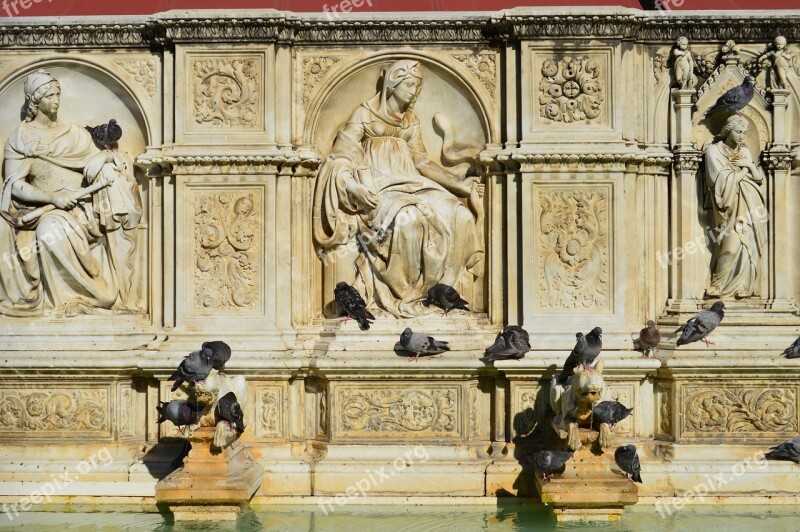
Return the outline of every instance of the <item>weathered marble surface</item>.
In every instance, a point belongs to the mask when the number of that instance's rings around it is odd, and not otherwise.
[[[133,173],[143,204],[128,280],[140,303],[123,311],[111,305],[92,305],[78,313],[49,308],[36,317],[0,316],[0,502],[18,502],[32,481],[48,482],[54,473],[90,467],[52,497],[152,497],[156,479],[165,476],[180,448],[170,428],[156,425],[156,402],[172,398],[164,381],[184,355],[210,337],[223,339],[234,348],[228,372],[247,376],[249,401],[243,443],[266,472],[258,498],[343,495],[370,479],[366,496],[456,496],[533,495],[532,477],[518,459],[532,450],[545,415],[548,382],[573,347],[575,332],[603,327],[605,394],[635,409],[614,431],[616,440],[635,442],[642,455],[645,501],[692,489],[708,475],[728,474],[731,480],[712,494],[720,498],[774,495],[773,501],[793,502],[799,481],[784,462],[733,471],[757,452],[798,433],[798,364],[776,356],[800,334],[797,230],[793,214],[800,163],[800,12],[651,14],[625,9],[550,8],[462,14],[354,15],[337,19],[272,11],[170,12],[150,17],[4,20],[0,26],[0,138],[4,143],[21,122],[25,77],[43,67],[61,83],[59,118],[82,127],[117,119],[124,131],[118,150],[137,163]],[[450,168],[452,155],[470,155],[453,167],[461,177],[469,170],[484,184],[481,218],[459,197],[483,241],[478,267],[459,287],[474,313],[404,317],[373,302],[378,319],[367,334],[334,318],[332,286],[355,275],[356,244],[322,255],[315,248],[314,190],[337,136],[360,105],[379,93],[381,71],[401,60],[419,63],[424,81],[413,108],[431,165]],[[707,108],[748,73],[757,79],[756,95],[742,113],[749,125],[743,141],[762,174],[768,238],[752,297],[726,300],[726,319],[712,336],[715,346],[675,346],[671,332],[704,305],[715,250],[706,237],[714,211],[703,203],[703,155],[727,117],[702,118]],[[533,349],[524,359],[486,367],[477,359],[505,323],[527,328]],[[411,363],[391,350],[406,325],[451,341],[451,353]],[[663,360],[641,359],[632,342],[647,319],[655,319],[665,338],[658,351]],[[105,448],[113,461],[80,466]],[[391,478],[373,481],[369,474],[385,467]]]

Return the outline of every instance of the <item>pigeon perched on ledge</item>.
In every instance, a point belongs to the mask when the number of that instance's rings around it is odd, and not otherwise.
[[[366,308],[366,303],[356,288],[349,285],[345,282],[338,282],[334,290],[334,298],[346,314],[345,321],[351,318],[357,321],[361,330],[369,330],[372,321],[376,319],[372,313]]]
[[[581,332],[576,334],[576,344],[566,361],[557,381],[560,384],[566,384],[569,379],[574,373],[575,368],[582,364],[587,367],[592,364],[602,350],[602,328],[596,327],[584,336]]]
[[[563,469],[566,463],[573,455],[574,451],[540,451],[534,455],[533,460],[534,466],[540,470],[543,475],[542,482],[546,482],[557,472]]]
[[[765,458],[772,460],[790,460],[800,464],[800,435],[772,448],[770,451],[765,454]]]
[[[741,85],[731,88],[718,98],[714,105],[705,113],[705,117],[710,117],[718,113],[723,112],[736,113],[745,107],[753,97],[755,92],[755,82],[754,78],[748,75],[744,79]]]
[[[428,290],[426,299],[422,302],[424,306],[434,305],[444,310],[445,317],[451,309],[460,309],[469,312],[471,310],[467,307],[468,302],[462,298],[455,288],[448,285],[439,283]]]
[[[118,141],[119,141],[122,135],[122,129],[118,124],[115,119],[111,119],[107,124],[102,124],[94,127],[86,126],[86,130],[89,131],[96,146],[101,150],[116,149]]]
[[[423,334],[413,332],[410,328],[406,328],[400,336],[400,344],[404,350],[408,351],[415,354],[412,360],[417,361],[420,355],[431,355],[438,354],[449,351],[448,342],[435,340],[433,337]]]
[[[708,309],[701,310],[696,316],[687,321],[687,323],[675,331],[675,333],[682,332],[680,337],[675,344],[679,346],[702,340],[707,346],[712,343],[705,338],[712,333],[721,322],[724,317],[724,310],[725,306],[723,302],[717,301]]]
[[[615,463],[625,472],[628,479],[635,482],[642,483],[641,474],[640,476],[641,468],[635,445],[630,444],[628,445],[618,447],[615,452]]]
[[[181,399],[176,399],[168,403],[160,401],[156,408],[159,415],[157,422],[159,424],[167,420],[171,421],[175,425],[179,428],[195,423],[201,414],[204,408],[200,406]]]
[[[655,357],[656,349],[661,339],[660,331],[656,327],[654,321],[648,320],[645,328],[641,329],[639,337],[639,341],[640,347],[643,351],[643,358],[647,358],[651,351]]]
[[[483,361],[488,362],[497,360],[516,359],[521,359],[531,348],[529,341],[529,334],[522,327],[515,325],[509,325],[504,328],[502,332],[498,335],[493,345],[486,350],[482,359]]]
[[[202,348],[201,350],[193,352],[186,356],[173,374],[167,379],[170,381],[174,380],[175,384],[172,386],[171,391],[176,391],[184,381],[194,383],[202,381],[207,377],[213,367],[212,362],[213,351],[208,348]]]
[[[229,392],[218,400],[215,411],[217,417],[226,422],[239,433],[243,433],[245,429],[243,412],[234,392]]]
[[[800,358],[800,337],[798,337],[791,346],[786,349],[782,352],[780,356],[783,356],[788,359]]]

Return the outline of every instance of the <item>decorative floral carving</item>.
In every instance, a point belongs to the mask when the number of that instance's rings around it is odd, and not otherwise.
[[[518,390],[517,394],[518,398],[517,402],[519,410],[514,417],[513,422],[513,427],[515,432],[518,437],[525,437],[530,435],[533,431],[537,423],[536,414],[536,400],[539,389],[533,389],[526,388]]]
[[[4,429],[0,433],[0,437],[12,431],[108,431],[108,395],[106,390],[84,390],[22,391],[2,390],[0,394],[0,427]]]
[[[662,434],[671,435],[671,431],[672,425],[671,426],[672,409],[669,391],[667,387],[663,386],[659,389],[660,404],[659,407],[659,429]]]
[[[259,286],[257,280],[259,257],[258,235],[260,226],[258,199],[254,194],[237,194],[214,192],[196,194],[194,224],[195,252],[194,287],[196,307],[200,309],[225,308],[244,309],[253,309],[257,306]]]
[[[319,407],[319,420],[320,434],[325,437],[328,433],[327,401],[327,395],[322,391],[319,395],[318,405]]]
[[[707,434],[732,433],[794,433],[798,431],[796,404],[796,390],[791,388],[718,387],[714,388],[696,388],[692,387],[684,390],[684,432]]]
[[[577,58],[567,57],[561,60],[549,59],[545,60],[541,68],[542,78],[539,83],[540,96],[539,100],[541,116],[551,121],[568,123],[599,118],[602,112],[601,105],[604,99],[603,90],[603,83],[600,77],[600,68],[596,60],[587,56]]]
[[[193,61],[194,85],[194,99],[195,119],[198,124],[208,124],[218,127],[238,127],[255,128],[259,126],[258,104],[259,100],[259,77],[258,66],[255,59],[197,59]]]
[[[538,196],[541,211],[539,217],[539,239],[541,251],[538,255],[541,282],[539,288],[539,307],[544,308],[564,308],[605,309],[609,308],[609,268],[608,221],[608,190],[596,188],[580,190],[540,190]]]
[[[365,433],[378,433],[401,434],[426,432],[436,436],[458,436],[460,432],[458,418],[459,389],[451,387],[431,389],[339,389],[337,397],[340,411],[341,436],[353,436]]]
[[[314,56],[303,58],[303,103],[307,105],[310,95],[314,88],[318,86],[320,82],[331,68],[344,58],[341,56]]]
[[[133,406],[131,402],[131,388],[127,386],[123,385],[120,388],[120,432],[125,433],[129,433],[132,431],[132,427],[130,414],[132,410]]]
[[[150,97],[156,96],[156,82],[155,78],[156,70],[155,61],[151,59],[132,59],[130,60],[118,60],[114,62],[121,67],[141,86],[145,89]]]
[[[492,52],[484,52],[475,54],[457,54],[453,55],[454,58],[468,68],[477,78],[488,92],[493,101],[495,97],[496,81],[496,55]]]
[[[283,433],[281,420],[282,396],[282,389],[275,387],[265,388],[260,390],[259,412],[256,430],[257,435],[261,437],[281,437]]]

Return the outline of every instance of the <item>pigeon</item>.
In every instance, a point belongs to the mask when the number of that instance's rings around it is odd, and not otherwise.
[[[449,311],[453,309],[461,309],[470,312],[467,301],[461,298],[458,292],[451,286],[439,283],[428,290],[426,299],[422,302],[424,306],[434,305],[443,309],[445,317]]]
[[[626,407],[617,401],[602,401],[592,409],[593,420],[593,424],[607,423],[613,427],[617,423],[628,417],[634,409]]]
[[[534,465],[541,471],[543,475],[542,482],[547,482],[554,473],[564,468],[565,464],[574,453],[573,451],[540,451],[534,455],[533,460]]]
[[[630,444],[628,445],[618,447],[615,452],[615,463],[625,472],[628,479],[635,482],[642,483],[642,480],[640,474],[641,468],[635,445]]]
[[[792,345],[782,352],[780,356],[785,356],[787,359],[800,358],[800,336]]]
[[[706,112],[705,116],[709,117],[720,112],[726,112],[735,113],[744,108],[754,96],[754,78],[748,75],[744,79],[741,85],[732,88],[719,97],[714,105]]]
[[[639,342],[640,346],[643,351],[643,358],[647,358],[650,351],[655,356],[657,346],[660,343],[661,335],[655,324],[652,320],[648,320],[645,328],[641,329],[639,337]]]
[[[117,149],[117,143],[120,139],[122,135],[122,129],[118,124],[115,119],[111,119],[107,124],[102,124],[94,127],[86,126],[86,130],[89,131],[96,146],[102,150],[113,149]]]
[[[231,356],[231,350],[228,344],[222,341],[209,341],[202,344],[202,349],[210,349],[212,353],[212,357],[211,362],[214,369],[220,372]]]
[[[790,460],[800,464],[800,436],[798,436],[772,448],[769,452],[765,454],[765,458],[775,460]]]
[[[234,392],[229,392],[217,401],[215,415],[226,422],[231,426],[235,428],[238,433],[243,433],[245,429],[243,412]]]
[[[410,328],[406,328],[400,336],[400,343],[403,349],[416,354],[413,358],[414,362],[418,360],[419,355],[428,355],[439,354],[449,350],[448,342],[435,340],[433,337],[420,333],[414,333]]]
[[[358,321],[360,330],[368,330],[371,324],[370,320],[374,321],[376,317],[366,308],[366,304],[358,290],[344,282],[338,282],[334,290],[335,299],[342,309],[346,312],[345,321],[352,318]]]
[[[501,333],[497,335],[494,344],[485,351],[483,358],[484,362],[509,359],[521,359],[531,348],[529,342],[529,334],[522,327],[515,325],[510,325],[505,327]]]
[[[176,391],[184,381],[195,383],[199,381],[203,381],[209,374],[212,368],[212,350],[208,348],[203,348],[199,351],[195,351],[186,356],[177,369],[168,380],[176,380],[171,390]]]
[[[591,365],[602,349],[602,328],[596,327],[587,334],[577,333],[576,336],[577,341],[575,346],[565,362],[563,369],[557,380],[558,384],[565,384],[574,373],[575,368],[580,364]]]
[[[156,408],[159,415],[157,422],[159,424],[167,420],[171,421],[175,425],[182,430],[181,427],[195,423],[204,409],[203,407],[189,402],[185,400],[177,399],[168,403],[164,402],[160,402]]]
[[[676,334],[683,331],[680,337],[675,345],[679,346],[701,340],[707,345],[712,344],[706,338],[720,323],[724,316],[724,310],[725,306],[723,302],[717,301],[708,309],[701,310],[696,316],[687,321],[687,323],[675,331]]]

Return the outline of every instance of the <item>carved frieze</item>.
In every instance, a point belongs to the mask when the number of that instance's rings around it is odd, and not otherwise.
[[[302,61],[303,73],[303,104],[306,105],[313,90],[318,87],[320,82],[331,68],[343,59],[343,56],[312,56],[308,57],[304,57]]]
[[[462,64],[469,69],[485,88],[493,101],[495,98],[495,92],[497,81],[496,53],[492,52],[482,52],[473,54],[454,54],[453,57]]]
[[[193,284],[195,309],[202,311],[211,311],[221,309],[248,311],[256,310],[259,304],[262,287],[259,281],[262,261],[259,240],[262,233],[260,211],[261,196],[258,191],[238,193],[214,192],[195,192],[193,207],[194,211],[194,253]]]
[[[590,187],[579,189],[540,188],[537,195],[538,213],[537,271],[539,275],[537,306],[542,309],[564,309],[609,310],[611,302],[610,291],[609,200],[609,187]]]
[[[657,404],[657,420],[656,433],[667,436],[672,436],[672,414],[673,410],[672,405],[672,395],[668,386],[660,385],[657,389],[657,395],[658,399]]]
[[[369,440],[399,438],[409,439],[463,439],[462,416],[463,406],[460,386],[424,386],[409,384],[402,387],[370,386],[337,387],[335,396],[336,406],[335,419],[335,439],[350,439]]]
[[[602,104],[605,98],[604,91],[604,81],[601,77],[600,67],[597,60],[588,56],[566,57],[562,59],[546,59],[541,66],[541,78],[539,84],[539,115],[549,121],[570,123],[597,119],[603,113]]]
[[[89,386],[83,386],[79,388],[27,388],[16,386],[12,389],[6,388],[0,389],[0,438],[17,437],[21,434],[34,437],[58,437],[62,435],[89,433],[110,433],[109,404],[109,389]]]
[[[776,386],[699,386],[689,385],[682,388],[682,437],[699,439],[721,437],[775,437],[779,435],[790,434],[794,435],[798,432],[797,391],[796,387]]]
[[[536,401],[540,391],[539,386],[515,386],[512,424],[514,437],[525,437],[530,435],[533,431],[537,422],[537,408]]]
[[[260,64],[256,58],[192,58],[192,70],[194,121],[204,127],[225,128],[256,129],[262,124],[260,110],[262,75],[260,71]]]
[[[271,385],[267,386],[257,386],[255,393],[257,399],[256,408],[255,436],[259,438],[271,439],[284,438],[285,436],[284,424],[286,403],[284,386],[280,385]]]
[[[115,63],[125,70],[126,73],[130,76],[141,86],[142,86],[150,97],[156,96],[156,65],[154,59],[127,59],[125,60],[116,60]]]

